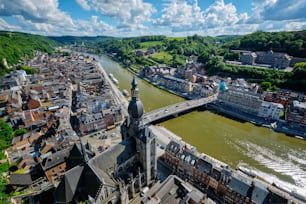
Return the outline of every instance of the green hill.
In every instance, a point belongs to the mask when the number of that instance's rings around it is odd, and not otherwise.
[[[306,30],[301,31],[283,32],[268,32],[258,31],[251,34],[245,35],[240,38],[234,40],[231,42],[235,42],[231,48],[232,49],[241,49],[255,51],[266,51],[271,49],[277,52],[283,52],[287,53],[292,56],[297,57],[306,57]]]
[[[53,51],[53,47],[57,45],[57,43],[47,37],[37,35],[33,35],[24,33],[14,32],[0,31],[0,77],[6,72],[5,68],[3,64],[4,57],[9,65],[17,64],[19,61],[23,60],[25,56],[31,57],[34,55],[34,51],[37,50],[44,52],[50,53]]]
[[[114,39],[114,37],[102,36],[97,36],[93,37],[89,36],[51,36],[47,37],[54,41],[61,45],[67,45],[76,44],[80,45],[80,44],[84,43],[85,45],[98,42],[99,41],[101,41],[109,39]]]
[[[54,41],[45,36],[33,35],[24,33],[12,32],[0,31],[0,59],[6,58],[8,64],[16,64],[26,56],[32,57],[34,53],[34,50],[38,50],[44,52],[50,53],[53,51],[53,47],[57,45]]]

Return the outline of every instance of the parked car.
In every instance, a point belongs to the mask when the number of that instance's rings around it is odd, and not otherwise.
[[[99,139],[103,139],[101,140],[106,139],[109,137],[107,135],[103,135],[99,137]]]

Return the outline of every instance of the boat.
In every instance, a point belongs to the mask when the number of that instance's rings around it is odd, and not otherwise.
[[[304,140],[305,139],[301,136],[295,135],[294,137],[298,139],[300,139]]]
[[[256,173],[251,169],[245,168],[247,167],[239,166],[238,165],[238,170],[247,175],[253,178],[257,177],[256,176]]]
[[[271,128],[271,125],[266,124],[262,124],[262,126],[267,128]]]
[[[276,127],[277,129],[277,123],[275,122],[273,123],[271,123],[271,127],[275,129]]]
[[[129,96],[129,92],[125,89],[124,90],[123,88],[122,93],[124,96]]]
[[[117,86],[119,83],[119,81],[114,77],[113,76],[112,80]]]
[[[119,81],[114,77],[112,73],[109,73],[109,76],[113,83],[115,83],[117,86],[119,83]]]

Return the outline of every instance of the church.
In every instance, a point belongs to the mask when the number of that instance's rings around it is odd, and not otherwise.
[[[146,186],[150,185],[155,182],[157,173],[156,142],[156,137],[148,127],[143,125],[144,106],[139,98],[137,84],[135,76],[132,81],[131,93],[132,97],[129,103],[128,110],[129,115],[121,126],[122,137],[122,141],[108,150],[90,159],[85,158],[83,163],[68,170],[55,191],[55,199],[56,203],[75,203],[88,200],[92,203],[99,203],[102,201],[105,203],[127,203],[131,199]]]

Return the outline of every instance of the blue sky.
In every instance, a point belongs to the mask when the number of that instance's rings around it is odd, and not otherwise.
[[[207,36],[247,34],[258,30],[269,31],[284,31],[301,30],[306,29],[306,0],[300,0],[290,1],[288,0],[0,0],[0,30],[17,31],[45,35],[62,36],[60,35],[93,36],[102,35],[123,37],[147,35],[188,36],[196,34]]]

